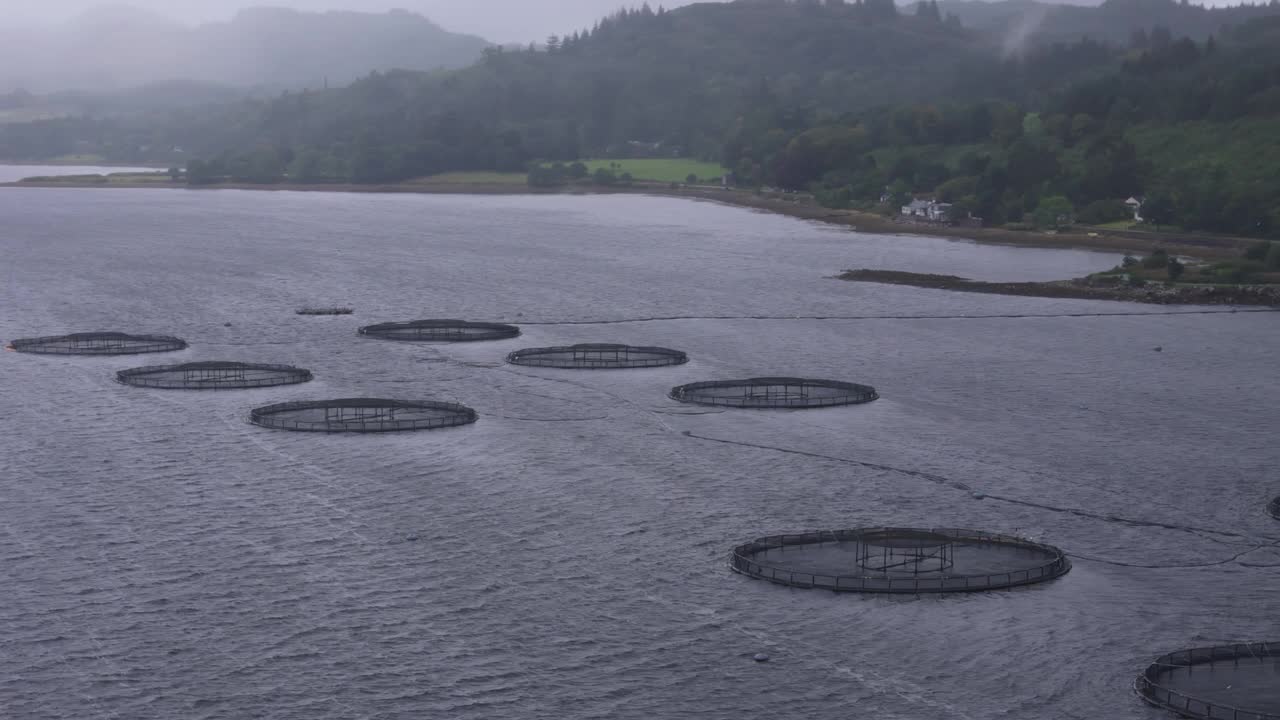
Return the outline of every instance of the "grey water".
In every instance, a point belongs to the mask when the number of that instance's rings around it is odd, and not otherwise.
[[[1060,279],[1115,265],[1116,255],[866,234],[708,203],[635,196],[492,197],[165,190],[0,189],[0,339],[103,329],[178,334],[192,345],[178,354],[115,358],[59,358],[0,352],[0,568],[0,716],[27,719],[623,718],[1140,719],[1165,717],[1132,694],[1131,680],[1160,653],[1195,646],[1277,638],[1280,526],[1263,508],[1279,492],[1280,314],[970,294],[833,280],[849,267],[904,269],[990,279]],[[1050,583],[1007,592],[918,597],[857,596],[784,588],[733,574],[725,562],[731,546],[766,534],[872,525],[964,527],[1032,536],[1072,554],[1073,572]],[[250,407],[289,400],[361,396],[459,401],[478,410],[478,424],[409,434],[332,436],[266,430],[247,423]],[[874,384],[882,398],[870,405],[806,411],[740,411],[677,404],[664,395],[676,383],[783,373]],[[114,383],[113,372],[136,365],[218,359],[297,364],[317,373],[308,385],[221,393],[146,390]],[[654,344],[688,351],[689,364],[652,370],[584,372],[506,366],[502,357],[515,348],[583,342]],[[358,338],[360,324],[434,317],[519,323],[525,335],[512,341],[430,346]],[[353,317],[299,317],[295,308],[349,304]]]

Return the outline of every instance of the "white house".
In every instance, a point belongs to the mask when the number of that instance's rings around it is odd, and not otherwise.
[[[952,205],[948,203],[939,203],[933,200],[914,199],[907,205],[901,206],[901,216],[917,218],[934,222],[949,222]]]
[[[932,200],[926,200],[914,199],[907,205],[902,206],[901,210],[901,214],[905,216],[925,218],[927,219],[929,215],[929,209],[933,202]]]
[[[1141,209],[1143,204],[1143,200],[1132,196],[1125,201],[1125,204],[1133,214],[1133,218],[1135,222],[1143,222],[1143,219],[1141,215]]]

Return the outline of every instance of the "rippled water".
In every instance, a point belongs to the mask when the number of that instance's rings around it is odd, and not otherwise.
[[[1169,307],[1006,297],[841,282],[828,276],[857,265],[950,273],[985,279],[1060,278],[1115,264],[1115,256],[868,235],[704,203],[640,197],[450,197],[279,193],[0,189],[0,338],[102,329],[180,334],[193,346],[174,355],[110,359],[0,355],[4,449],[0,457],[0,715],[16,718],[690,718],[1162,718],[1132,695],[1131,679],[1161,651],[1276,636],[1280,527],[1262,508],[1278,489],[1280,314],[1165,314]],[[844,596],[783,588],[732,574],[725,564],[730,546],[769,533],[878,524],[957,526],[1026,534],[1070,551],[1075,569],[1056,582],[1002,593],[931,597]],[[265,430],[247,424],[248,408],[278,401],[361,395],[465,402],[482,416],[468,428],[387,436],[326,436]],[[827,377],[875,385],[883,397],[871,405],[796,412],[733,411],[675,404],[664,391],[685,381],[773,374]],[[146,390],[115,384],[113,371],[154,361],[226,360],[301,364],[318,377],[307,385],[223,393]],[[619,372],[576,372],[503,365],[510,349],[579,342],[654,344],[688,351],[687,366]],[[430,347],[357,338],[360,323],[447,316],[522,323],[526,335],[512,341]],[[296,317],[304,305],[352,305],[352,317]]]

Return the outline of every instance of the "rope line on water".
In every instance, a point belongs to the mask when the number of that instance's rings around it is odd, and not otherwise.
[[[682,435],[695,439],[743,447],[747,447],[803,456],[912,476],[972,494],[974,488],[961,481],[926,472],[812,452],[698,435],[690,431],[684,431]],[[1096,513],[1077,508],[1055,506],[996,495],[982,494],[983,498],[1055,512],[1069,514],[1110,523],[1144,527],[1153,527],[1188,533],[1203,537],[1207,535],[1235,538],[1251,539],[1241,533],[1186,525],[1128,518],[1109,514]],[[1174,565],[1144,565],[1119,562],[1070,553],[1065,553],[1072,557],[1119,566],[1149,569],[1170,569],[1208,567],[1230,563],[1243,556],[1261,549],[1280,547],[1280,538],[1262,537],[1266,542],[1258,542],[1259,538],[1252,538],[1254,545],[1225,560],[1198,564]],[[1212,538],[1203,538],[1219,543],[1228,544]]]
[[[1175,310],[1156,312],[1126,311],[1104,312],[989,314],[908,315],[718,315],[692,316],[660,316],[603,320],[560,320],[528,321],[519,319],[512,321],[518,324],[534,326],[541,325],[602,325],[689,320],[760,320],[765,321],[798,320],[826,320],[849,321],[873,320],[1017,319],[1058,318],[1174,316],[1257,313],[1280,313],[1280,307],[1251,308]]]

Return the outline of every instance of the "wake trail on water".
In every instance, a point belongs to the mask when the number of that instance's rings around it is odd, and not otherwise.
[[[1148,565],[1134,564],[1069,553],[1067,555],[1091,561],[1126,567],[1153,569],[1176,569],[1214,566],[1230,563],[1245,555],[1264,548],[1280,547],[1280,538],[1261,536],[1262,542],[1237,532],[1155,521],[1136,519],[1094,512],[1078,508],[1056,506],[997,495],[982,493],[980,499],[988,499],[1087,518],[1115,524],[1140,527],[1152,527],[1188,533],[1221,544],[1231,544],[1205,535],[1252,540],[1252,546],[1225,560],[1200,564],[1180,565]],[[689,431],[682,431],[683,436],[699,440],[784,453],[837,462],[914,477],[977,496],[975,489],[962,481],[927,472],[801,450],[699,435]]]

